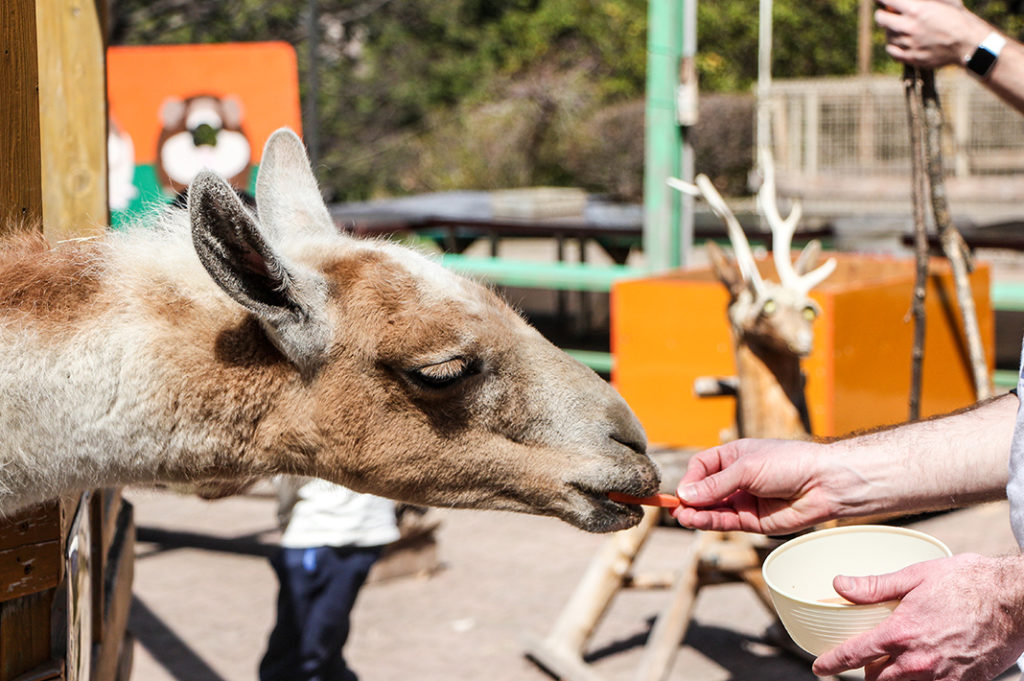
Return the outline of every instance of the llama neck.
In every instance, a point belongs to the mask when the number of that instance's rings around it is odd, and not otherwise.
[[[31,321],[14,324],[0,318],[0,399],[6,407],[0,411],[0,514],[55,496],[63,491],[139,483],[231,479],[264,475],[297,467],[292,461],[314,458],[316,439],[296,430],[295,424],[303,424],[304,400],[294,398],[299,378],[262,336],[244,327],[252,322],[236,312],[203,310],[183,304],[176,316],[142,324],[125,321],[144,317],[136,301],[122,300],[115,306],[97,306],[96,314],[57,335]],[[218,319],[224,326],[204,329],[203,319]]]
[[[737,418],[740,437],[753,437],[789,439],[807,439],[810,430],[804,390],[804,379],[800,366],[800,359],[792,353],[781,351],[740,340],[736,348],[736,359],[739,388],[737,408]]]

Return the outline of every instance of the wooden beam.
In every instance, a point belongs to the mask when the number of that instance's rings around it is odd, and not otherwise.
[[[9,681],[48,662],[51,657],[51,637],[50,624],[51,610],[55,596],[55,590],[52,589],[0,604],[0,680]]]
[[[4,83],[3,94],[0,98],[0,119],[3,123],[4,133],[0,135],[0,225],[40,225],[42,218],[42,175],[39,151],[40,143],[37,50],[35,8],[34,0],[4,0],[0,16],[0,82]]]
[[[0,7],[0,126],[0,231],[41,229],[46,222],[50,239],[100,232],[107,221],[106,118],[105,58],[101,0],[4,0]],[[45,511],[28,511],[22,519],[6,518],[0,525],[0,585],[11,600],[0,601],[0,680],[53,678],[52,656],[64,647],[51,648],[55,636],[60,636],[67,617],[67,595],[59,597],[54,586],[63,579],[67,513],[77,507],[77,499],[48,505]]]
[[[0,117],[5,129],[0,141],[0,229],[38,229],[43,223],[50,239],[99,233],[109,221],[107,208],[105,54],[101,15],[98,4],[87,0],[5,0],[0,18],[0,82],[4,82],[4,93],[0,100]]]
[[[108,223],[106,145],[107,129],[104,33],[97,3],[86,0],[36,0],[39,83],[39,115],[44,232],[52,242],[67,237],[99,234]]]

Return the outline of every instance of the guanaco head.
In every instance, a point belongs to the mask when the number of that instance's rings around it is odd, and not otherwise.
[[[284,129],[269,139],[256,185],[256,212],[243,205],[225,182],[207,171],[192,183],[188,201],[196,253],[213,280],[234,304],[235,317],[222,320],[235,345],[269,347],[269,369],[285,377],[293,393],[276,418],[260,424],[267,449],[289,464],[289,472],[325,478],[356,489],[417,504],[507,510],[556,516],[589,531],[613,531],[638,523],[642,510],[610,500],[609,491],[643,496],[657,491],[658,470],[646,453],[646,434],[626,403],[607,382],[545,339],[492,291],[443,268],[439,263],[398,244],[358,240],[339,234],[320,195],[300,139]]]

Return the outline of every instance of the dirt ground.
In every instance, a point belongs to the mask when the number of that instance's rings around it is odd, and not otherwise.
[[[543,681],[552,678],[524,656],[524,635],[545,636],[604,537],[586,534],[554,519],[490,512],[444,511],[438,535],[442,568],[431,576],[395,579],[370,585],[360,594],[346,656],[363,681],[476,681]],[[266,558],[277,538],[272,499],[262,496],[245,496],[210,502],[149,489],[129,489],[125,496],[134,504],[139,532],[131,628],[135,637],[133,681],[252,681],[274,614],[276,583]],[[808,663],[770,645],[763,636],[772,619],[747,586],[722,584],[701,591],[694,618],[667,678],[677,681],[814,681]],[[652,620],[665,601],[665,591],[629,591],[618,596],[596,633],[586,655],[594,671],[607,681],[633,680]],[[909,525],[938,536],[956,552],[1003,554],[1017,551],[1008,526],[1005,502],[923,519]],[[691,531],[659,526],[637,563],[641,572],[673,570],[692,538]]]

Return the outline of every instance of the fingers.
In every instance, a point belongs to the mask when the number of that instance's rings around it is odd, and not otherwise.
[[[725,469],[702,478],[689,481],[684,477],[677,490],[677,494],[686,505],[693,506],[706,506],[723,500],[740,489],[744,474],[743,466],[737,465]]]
[[[748,529],[741,526],[741,519],[731,506],[725,505],[697,508],[681,505],[672,511],[673,516],[680,524],[693,529],[712,531],[732,531]]]
[[[876,10],[875,16],[877,21],[879,12],[884,12],[896,15],[909,13],[914,7],[922,2],[922,0],[884,0],[884,9]]]
[[[903,15],[884,10],[876,10],[874,14],[874,19],[877,25],[887,31],[887,38],[891,39],[895,35],[905,35],[913,29],[914,25],[913,20]]]
[[[737,448],[743,440],[730,443],[703,451],[691,458],[686,472],[678,485],[677,493],[686,505],[706,506],[720,502],[739,489],[744,473],[744,468]]]
[[[686,473],[680,482],[680,487],[685,483],[695,482],[720,471],[729,466],[738,457],[733,453],[729,453],[732,443],[711,448],[698,453],[691,458],[688,464]]]
[[[890,653],[889,646],[884,636],[884,624],[873,630],[851,639],[818,657],[813,664],[812,671],[818,676],[832,676],[842,672],[869,666],[875,672],[876,678],[883,668],[885,663],[883,659]]]
[[[866,679],[880,680],[889,678],[889,666],[898,651],[896,642],[891,636],[890,620],[886,620],[875,629],[851,639],[819,657],[813,665],[813,672],[820,676],[834,675],[843,671],[866,667]],[[833,586],[840,595],[854,603],[861,604],[877,603],[900,599],[922,583],[924,571],[918,567],[929,563],[921,563],[890,574],[859,577],[837,576],[833,581]]]
[[[923,576],[917,564],[899,571],[883,575],[875,575],[859,577],[838,576],[833,579],[833,586],[840,595],[854,603],[861,604],[878,603],[902,598],[921,583]]]

